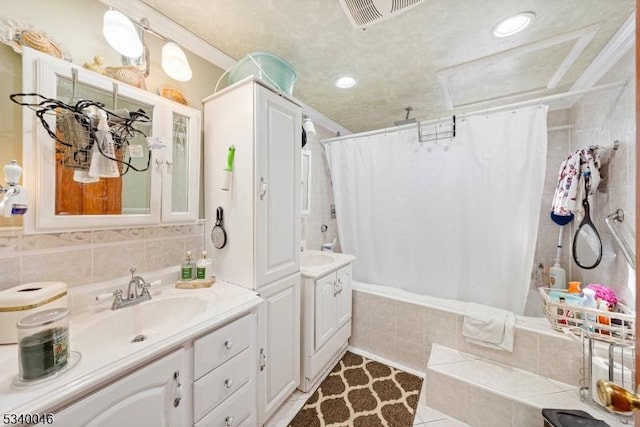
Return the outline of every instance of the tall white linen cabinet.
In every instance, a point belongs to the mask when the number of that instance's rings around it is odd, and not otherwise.
[[[258,291],[264,301],[258,312],[258,424],[263,424],[300,384],[300,219],[301,107],[293,100],[275,92],[255,79],[246,79],[204,99],[204,179],[206,228],[205,233],[206,248],[213,261],[213,273],[217,279]],[[223,211],[223,223],[227,236],[226,245],[218,250],[209,236],[216,223],[216,212],[220,206]],[[224,191],[228,149],[232,144],[235,148],[235,156],[229,189]]]

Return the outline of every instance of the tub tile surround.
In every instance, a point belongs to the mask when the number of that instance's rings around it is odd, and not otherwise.
[[[128,228],[77,232],[51,233],[32,235],[24,235],[19,227],[2,230],[0,234],[0,290],[7,289],[27,282],[55,280],[66,282],[69,288],[113,279],[129,275],[129,269],[135,267],[139,273],[171,267],[181,264],[187,250],[191,250],[196,259],[204,248],[204,223],[197,224]]]
[[[427,374],[420,404],[425,410],[456,419],[432,419],[426,425],[432,426],[435,421],[450,425],[495,426],[513,426],[522,427],[542,425],[541,409],[546,407],[588,410],[597,418],[604,419],[611,425],[621,425],[619,419],[584,404],[579,397],[582,361],[582,343],[579,339],[552,330],[545,319],[518,318],[514,339],[514,352],[507,352],[467,343],[462,333],[463,303],[448,305],[446,301],[420,296],[420,303],[413,303],[396,296],[383,295],[378,286],[356,285],[352,293],[354,306],[350,344],[353,351],[362,351],[382,358],[392,364]],[[408,332],[409,323],[402,313],[423,324],[413,324],[414,329],[422,333],[422,339],[417,332]],[[384,332],[376,330],[383,322],[378,317],[384,320]],[[424,421],[417,418],[414,425]]]
[[[520,325],[515,330],[513,352],[506,352],[468,343],[462,335],[463,312],[456,312],[398,300],[354,289],[353,294],[354,309],[352,323],[352,337],[350,342],[352,346],[375,354],[424,373],[431,353],[432,344],[436,344],[460,351],[472,356],[518,368],[562,382],[577,386],[580,380],[579,371],[582,361],[581,346],[580,342],[562,334],[557,333],[543,322],[540,328]],[[417,321],[412,325],[404,318],[403,313]]]

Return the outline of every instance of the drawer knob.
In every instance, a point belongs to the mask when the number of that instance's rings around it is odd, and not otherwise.
[[[224,345],[226,349],[230,350],[233,346],[233,341],[229,340],[227,341],[225,341]]]
[[[231,388],[233,385],[234,381],[231,379],[226,379],[225,381],[225,385],[227,388]]]
[[[232,426],[234,421],[234,417],[232,416],[227,416],[225,419],[226,426]]]

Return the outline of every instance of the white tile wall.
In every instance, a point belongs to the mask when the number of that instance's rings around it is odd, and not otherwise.
[[[20,228],[5,229],[0,232],[0,290],[6,289],[28,282],[52,280],[65,282],[71,287],[104,281],[128,275],[130,267],[134,267],[140,272],[155,270],[178,265],[182,261],[186,250],[190,250],[197,256],[204,248],[204,224],[177,226],[161,226],[153,227],[29,235],[23,235]]]

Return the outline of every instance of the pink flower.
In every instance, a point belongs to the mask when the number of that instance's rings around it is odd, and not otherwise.
[[[585,287],[594,290],[596,294],[595,297],[606,302],[611,310],[617,303],[618,299],[614,292],[608,287],[604,285],[598,284],[590,284]]]

